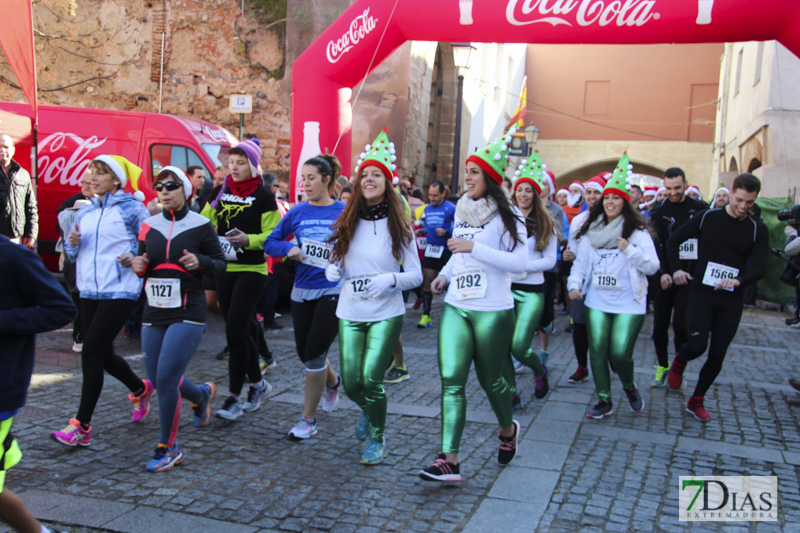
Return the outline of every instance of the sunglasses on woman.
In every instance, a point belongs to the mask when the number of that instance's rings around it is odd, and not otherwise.
[[[183,184],[173,181],[169,181],[167,182],[160,182],[154,185],[154,189],[158,192],[161,192],[162,190],[173,191],[183,187]]]

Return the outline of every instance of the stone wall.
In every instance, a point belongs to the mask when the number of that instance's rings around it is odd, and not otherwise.
[[[286,0],[246,0],[243,17],[240,0],[35,0],[33,4],[36,57],[39,76],[39,102],[47,104],[153,112],[158,112],[161,47],[161,28],[165,28],[162,112],[201,118],[223,126],[237,134],[239,117],[228,112],[229,95],[241,92],[253,95],[254,112],[245,118],[245,131],[259,135],[264,151],[263,165],[267,168],[289,171],[289,82],[284,80],[285,14]],[[0,71],[0,100],[23,101],[22,92],[12,86],[17,82],[4,59]]]

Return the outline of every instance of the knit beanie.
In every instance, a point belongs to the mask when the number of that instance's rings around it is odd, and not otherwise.
[[[262,152],[259,139],[255,137],[241,142],[235,147],[243,149],[248,159],[251,172],[251,177],[255,177],[260,174],[259,169],[260,161],[262,157]]]
[[[389,141],[388,136],[388,129],[386,126],[378,135],[372,143],[365,146],[365,150],[361,153],[356,165],[357,169],[356,176],[360,176],[363,169],[368,166],[375,166],[379,168],[389,182],[394,184],[396,165],[394,163],[396,160],[396,151],[394,143]]]
[[[513,136],[516,132],[516,128],[510,128],[505,135],[480,149],[466,159],[467,162],[473,162],[483,170],[494,181],[499,185],[502,184],[508,164],[509,149],[509,145]]]
[[[107,165],[119,180],[121,189],[125,189],[129,181],[134,198],[139,201],[145,200],[144,194],[139,191],[138,180],[142,173],[142,169],[129,161],[124,157],[116,155],[104,155],[106,154],[95,157],[94,161],[100,161]]]
[[[602,195],[615,194],[619,196],[628,202],[631,200],[629,192],[631,187],[628,183],[628,176],[632,174],[633,165],[629,164],[629,155],[625,152],[616,167],[610,179],[603,190]]]

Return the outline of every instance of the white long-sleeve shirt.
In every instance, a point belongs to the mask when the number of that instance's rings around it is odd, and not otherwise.
[[[403,247],[402,263],[404,272],[400,273],[400,264],[392,254],[392,245],[388,227],[388,219],[384,218],[376,221],[359,220],[348,251],[342,263],[344,281],[338,303],[336,314],[338,318],[358,322],[375,322],[399,316],[406,313],[401,291],[411,289],[421,285],[423,278],[415,239]],[[396,277],[396,286],[380,297],[375,299],[365,298],[365,293],[357,291],[363,288],[365,279],[383,273],[393,273]]]
[[[519,280],[512,281],[517,284],[532,285],[540,285],[544,283],[544,277],[543,273],[552,269],[556,265],[557,239],[554,233],[550,238],[547,245],[543,251],[536,250],[537,240],[533,237],[528,237],[527,245],[528,249],[528,258],[526,272],[527,276]]]
[[[593,309],[616,314],[646,314],[647,276],[654,274],[659,270],[660,264],[652,238],[648,232],[643,230],[635,230],[628,240],[629,244],[623,253],[618,249],[595,249],[587,235],[581,238],[577,250],[572,250],[576,255],[567,284],[569,290],[580,290],[585,297],[585,305]],[[594,274],[601,275],[602,279],[596,280]]]
[[[516,221],[517,231],[522,242],[515,243],[503,224],[501,217],[497,215],[479,229],[465,224],[456,213],[454,224],[453,236],[474,242],[474,247],[471,253],[454,253],[440,273],[445,276],[450,284],[444,302],[463,309],[478,311],[498,311],[512,309],[514,304],[509,273],[523,273],[527,271],[528,259],[527,231],[521,220]],[[458,275],[464,275],[468,270],[472,276],[470,283],[476,283],[475,273],[481,275],[480,282],[486,284],[484,297],[462,299],[458,297],[459,287]]]

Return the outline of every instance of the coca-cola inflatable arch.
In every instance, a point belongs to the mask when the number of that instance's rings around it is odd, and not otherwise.
[[[795,0],[395,0],[356,0],[293,64],[291,126],[292,197],[295,198],[295,184],[306,122],[319,123],[319,146],[332,150],[343,163],[345,176],[350,172],[351,154],[352,89],[405,41],[550,43],[573,44],[639,44],[721,42],[776,39],[800,56],[800,2]],[[316,124],[309,124],[309,132],[316,129]]]

